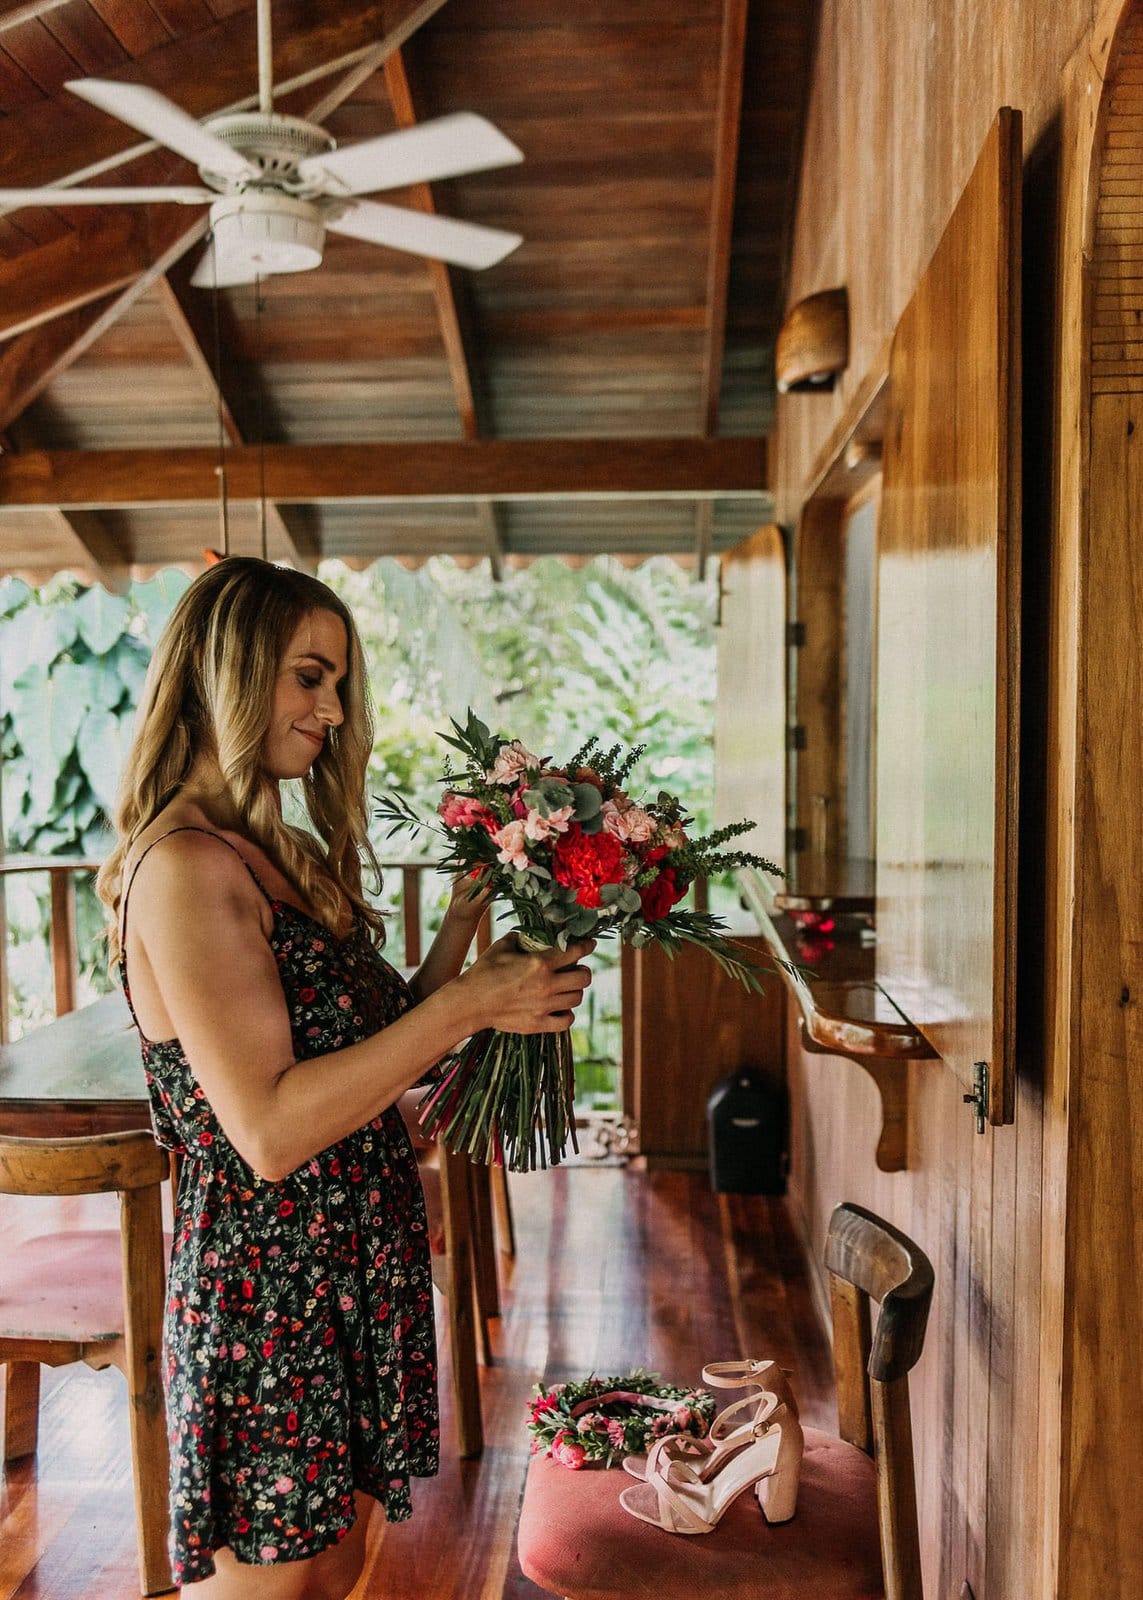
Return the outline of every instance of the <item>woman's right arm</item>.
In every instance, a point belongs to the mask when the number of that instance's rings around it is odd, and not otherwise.
[[[380,1113],[462,1039],[487,1027],[522,1033],[566,1031],[590,977],[586,969],[575,964],[594,947],[588,942],[536,956],[519,952],[512,936],[498,941],[472,966],[370,1039],[303,1062],[295,1059],[288,1012],[268,934],[270,911],[240,860],[203,835],[185,833],[149,853],[132,889],[129,958],[138,985],[140,961],[149,971],[196,1078],[233,1146],[258,1175],[278,1182],[304,1162]]]

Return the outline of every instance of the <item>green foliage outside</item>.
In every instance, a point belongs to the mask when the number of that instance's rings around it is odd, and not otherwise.
[[[327,562],[320,575],[350,604],[364,640],[377,710],[377,735],[368,780],[373,794],[396,790],[428,808],[435,804],[444,748],[435,733],[471,706],[492,727],[558,758],[594,734],[605,744],[647,744],[634,789],[666,787],[681,796],[702,832],[713,825],[714,592],[663,558],[631,571],[604,557],[576,571],[548,558],[495,584],[485,569],[464,570],[439,557],[413,573],[386,559],[361,574]],[[103,855],[108,847],[108,814],[151,649],[187,578],[171,570],[117,598],[64,577],[37,591],[14,579],[0,581],[0,800],[7,852]],[[47,1019],[52,1011],[45,876],[8,878],[9,962],[14,1033]],[[602,1107],[612,1105],[619,1038],[617,951],[604,943],[575,1038],[581,1098]],[[100,911],[89,884],[81,880],[77,897],[82,1001],[108,988]],[[426,873],[422,915],[427,933],[437,925],[448,892]],[[409,851],[408,842],[376,835],[378,853],[390,860]],[[396,905],[401,874],[389,872],[380,902]],[[399,959],[400,929],[391,938]]]

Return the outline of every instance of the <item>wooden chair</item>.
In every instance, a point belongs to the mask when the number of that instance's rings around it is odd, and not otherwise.
[[[709,1594],[724,1600],[923,1600],[907,1375],[921,1354],[933,1284],[932,1267],[923,1252],[896,1229],[854,1205],[842,1204],[832,1214],[824,1257],[830,1276],[841,1438],[807,1427],[797,1514],[788,1524],[768,1525],[750,1492],[739,1496],[711,1535],[671,1535],[628,1516],[619,1504],[619,1491],[632,1480],[618,1470],[569,1470],[539,1456],[530,1465],[519,1529],[519,1558],[524,1574],[547,1591],[573,1600],[628,1600],[639,1594],[674,1600]],[[871,1339],[870,1301],[881,1306]]]
[[[499,1290],[493,1212],[495,1203],[501,1241],[514,1256],[514,1235],[504,1173],[443,1150],[439,1145],[424,1138],[416,1120],[416,1107],[423,1091],[413,1089],[398,1102],[410,1131],[426,1198],[434,1283],[446,1301],[459,1453],[462,1458],[476,1457],[484,1449],[478,1364],[491,1364],[487,1319],[499,1315]]]
[[[81,1361],[95,1369],[118,1366],[127,1379],[141,1588],[146,1596],[173,1589],[166,1547],[168,1458],[160,1362],[165,1270],[160,1190],[170,1171],[167,1157],[145,1130],[79,1138],[43,1139],[0,1137],[0,1194],[70,1196],[116,1191],[120,1196],[120,1229],[63,1231],[30,1239],[5,1252],[0,1272],[0,1363],[7,1366],[4,1448],[5,1463],[34,1452],[37,1448],[40,1365],[56,1366]]]

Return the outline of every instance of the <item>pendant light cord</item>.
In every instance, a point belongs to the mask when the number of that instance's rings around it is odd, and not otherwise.
[[[259,521],[262,560],[268,560],[267,507],[265,477],[265,382],[262,367],[263,350],[262,343],[263,316],[265,309],[265,298],[262,291],[262,281],[260,276],[255,277],[255,368],[259,378],[256,385],[259,462]]]
[[[218,262],[215,236],[212,228],[208,236],[212,275],[212,293],[211,297],[215,366],[214,374],[217,404],[219,499],[221,540],[223,559],[230,556],[230,538],[226,467],[226,443],[222,381],[220,319],[219,305]]]

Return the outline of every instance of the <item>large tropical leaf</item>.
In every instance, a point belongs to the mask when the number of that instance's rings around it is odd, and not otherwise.
[[[132,586],[132,598],[146,619],[148,637],[152,648],[157,641],[177,601],[189,586],[192,579],[178,569],[167,569],[145,583],[138,583]]]
[[[50,672],[40,665],[29,667],[13,686],[11,705],[19,736],[32,768],[30,792],[32,820],[47,824],[53,813],[57,781],[72,750],[87,710],[83,695],[82,671],[72,663],[61,662]]]
[[[33,592],[21,579],[9,576],[0,580],[0,618],[6,617],[17,611],[27,603]]]
[[[125,631],[129,623],[131,611],[128,601],[124,597],[111,595],[100,584],[93,584],[73,604],[72,611],[77,621],[79,633],[94,655],[102,656],[112,649]]]
[[[29,671],[44,671],[74,643],[79,628],[72,606],[44,606],[39,604],[27,606],[0,625],[0,709],[12,711],[14,685]]]
[[[120,718],[105,710],[95,710],[88,713],[79,729],[78,752],[94,795],[107,817],[113,817],[120,776],[129,740],[128,718]],[[91,820],[87,817],[84,824]]]

